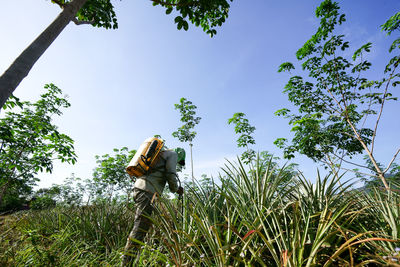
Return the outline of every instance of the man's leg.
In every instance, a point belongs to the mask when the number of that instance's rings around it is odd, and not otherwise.
[[[134,197],[136,204],[136,208],[134,225],[132,230],[129,235],[127,242],[124,249],[124,253],[122,257],[122,261],[121,266],[128,266],[130,265],[134,255],[139,251],[140,245],[133,240],[135,239],[139,241],[143,242],[144,239],[148,231],[151,226],[151,220],[148,218],[151,216],[153,209],[151,201],[153,195],[145,191],[137,189],[134,189]]]

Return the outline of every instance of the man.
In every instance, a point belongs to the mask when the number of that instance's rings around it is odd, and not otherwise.
[[[180,171],[185,165],[185,151],[181,148],[177,148],[174,150],[164,150],[160,152],[159,158],[155,166],[145,175],[137,178],[135,183],[133,196],[136,204],[136,208],[135,219],[133,228],[128,237],[122,258],[122,262],[121,266],[128,266],[131,262],[132,258],[132,254],[138,252],[138,244],[133,240],[143,241],[151,225],[151,221],[148,217],[152,214],[153,208],[152,204],[155,198],[156,197],[161,195],[167,182],[171,192],[181,195],[183,194],[183,188],[178,186],[177,169]]]

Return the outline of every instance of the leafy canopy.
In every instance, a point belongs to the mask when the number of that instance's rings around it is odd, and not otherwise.
[[[184,123],[178,130],[172,133],[173,137],[178,138],[182,142],[188,142],[191,144],[197,133],[192,130],[200,121],[202,117],[196,117],[196,111],[197,107],[190,101],[185,98],[181,98],[179,103],[174,105],[176,110],[179,110],[181,117],[180,121]]]
[[[296,113],[286,108],[277,111],[276,115],[288,118],[294,134],[292,141],[288,144],[286,138],[279,138],[275,142],[278,147],[283,148],[286,158],[293,158],[296,151],[315,160],[321,160],[327,155],[332,154],[340,157],[358,154],[374,143],[376,128],[366,120],[375,115],[378,123],[380,116],[379,111],[385,102],[391,100],[397,100],[388,90],[398,84],[399,74],[396,69],[399,63],[399,57],[395,56],[389,62],[385,69],[385,77],[379,80],[372,80],[365,77],[365,72],[370,69],[371,63],[364,57],[372,48],[372,43],[366,43],[354,51],[352,57],[348,58],[350,46],[344,35],[336,34],[335,28],[345,22],[345,15],[340,13],[338,3],[326,0],[316,9],[316,15],[320,20],[320,25],[316,33],[296,53],[297,59],[301,62],[303,72],[308,74],[306,79],[299,75],[292,75],[284,90],[290,100],[298,109]],[[389,33],[399,28],[399,12],[381,27]],[[279,68],[278,72],[291,72],[295,70],[294,64],[285,61]],[[398,44],[398,39],[392,44]]]
[[[217,32],[215,28],[222,25],[224,23],[228,16],[230,6],[229,2],[234,0],[159,0],[150,0],[153,1],[153,5],[160,5],[166,8],[166,14],[170,14],[174,11],[179,14],[174,20],[179,30],[183,28],[186,31],[189,27],[188,21],[189,21],[196,26],[200,27],[208,34],[213,37]]]
[[[122,147],[121,149],[113,148],[113,155],[107,154],[101,156],[95,155],[97,166],[93,171],[93,177],[90,183],[86,182],[89,186],[92,197],[110,197],[117,192],[121,191],[127,194],[133,189],[133,181],[127,173],[125,169],[128,165],[130,160],[132,159],[136,152],[136,150],[130,150],[126,147]]]
[[[70,107],[70,103],[64,98],[60,96],[63,91],[53,84],[46,84],[44,88],[48,91],[40,96],[42,97],[36,103],[22,102],[14,97],[5,105],[4,109],[10,109],[0,121],[0,205],[4,196],[11,192],[15,195],[19,196],[30,192],[32,187],[38,179],[37,174],[43,171],[52,172],[54,159],[73,164],[77,161],[72,138],[58,131],[58,127],[52,123],[53,116],[62,116],[62,109]]]
[[[228,119],[228,124],[234,124],[235,126],[235,133],[240,135],[238,139],[237,140],[237,146],[240,147],[246,148],[246,151],[242,153],[241,158],[246,164],[250,163],[251,161],[255,159],[256,154],[254,150],[249,148],[249,145],[254,144],[255,144],[255,140],[253,136],[252,135],[254,132],[256,128],[255,127],[250,125],[249,120],[244,116],[247,116],[243,113],[239,112],[240,113],[235,113],[232,118]]]
[[[189,28],[189,22],[201,28],[212,37],[217,33],[216,28],[224,23],[228,16],[230,5],[229,3],[234,0],[151,0],[154,6],[160,6],[165,8],[166,14],[176,14],[174,21],[176,23],[179,30],[184,29],[186,32]],[[83,6],[77,13],[75,19],[77,24],[81,23],[90,24],[95,27],[100,27],[108,29],[114,29],[118,28],[118,23],[114,7],[110,0],[87,0]],[[62,8],[77,0],[53,0],[50,2],[57,4]]]

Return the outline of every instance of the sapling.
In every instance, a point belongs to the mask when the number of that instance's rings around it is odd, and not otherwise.
[[[298,109],[297,113],[286,108],[276,111],[276,115],[287,117],[295,135],[289,144],[285,138],[280,138],[275,141],[276,146],[284,149],[285,157],[291,159],[296,152],[303,154],[316,161],[322,161],[332,168],[335,173],[337,168],[344,169],[341,163],[347,163],[374,171],[385,187],[389,188],[385,176],[399,153],[400,149],[396,148],[395,152],[386,169],[380,167],[375,157],[374,150],[378,127],[381,120],[383,109],[387,102],[397,100],[390,91],[400,82],[400,75],[399,71],[400,57],[397,55],[390,59],[384,71],[383,77],[377,81],[365,77],[365,73],[370,69],[371,64],[365,57],[367,53],[371,51],[372,43],[367,43],[355,50],[352,57],[348,57],[350,44],[345,39],[345,35],[338,35],[334,30],[345,21],[345,14],[340,14],[338,4],[330,0],[324,0],[317,9],[316,14],[321,20],[317,32],[296,53],[297,59],[302,62],[302,70],[307,74],[307,78],[297,75],[293,75],[285,87],[289,99]],[[400,29],[400,13],[397,13],[382,26],[382,30],[386,31],[388,35],[394,31]],[[360,165],[352,161],[352,157],[365,152],[373,166]],[[279,67],[279,72],[286,71],[291,72],[295,69],[293,63],[285,62]],[[389,52],[400,48],[400,37],[391,44]]]
[[[191,165],[191,173],[193,182],[194,182],[193,159],[192,152],[192,148],[193,144],[192,142],[195,137],[197,133],[193,130],[196,125],[200,123],[201,117],[196,117],[196,111],[197,107],[190,101],[185,98],[181,98],[179,104],[174,105],[176,110],[179,110],[181,117],[180,121],[184,123],[178,130],[172,133],[172,136],[178,138],[182,142],[189,142],[190,149]]]

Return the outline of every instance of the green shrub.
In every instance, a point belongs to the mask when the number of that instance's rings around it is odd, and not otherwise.
[[[56,201],[50,197],[48,196],[44,196],[42,197],[38,197],[31,201],[30,204],[30,208],[34,210],[38,210],[51,208],[55,207],[56,203]]]

